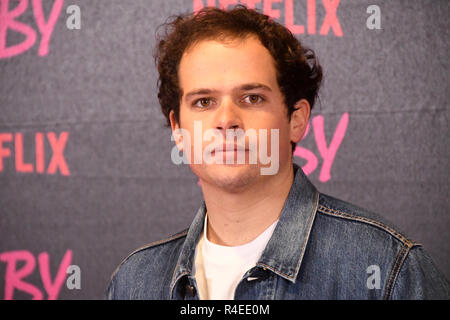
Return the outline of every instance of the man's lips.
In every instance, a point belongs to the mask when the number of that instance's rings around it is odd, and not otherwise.
[[[240,152],[238,151],[244,152],[249,150],[244,146],[238,145],[223,145],[223,146],[215,148],[214,148],[212,152]]]
[[[216,149],[218,151],[224,151],[222,152],[229,151],[248,151],[248,150],[245,146],[237,145],[238,144],[230,145],[226,145],[224,144],[223,146]]]

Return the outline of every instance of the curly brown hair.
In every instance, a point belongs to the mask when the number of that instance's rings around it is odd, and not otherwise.
[[[277,72],[277,81],[284,98],[288,113],[289,120],[294,110],[295,103],[302,99],[306,99],[312,108],[316,100],[322,80],[322,69],[313,50],[302,46],[301,42],[286,28],[269,17],[252,9],[248,9],[242,5],[238,5],[228,11],[212,7],[206,7],[196,13],[171,17],[164,25],[164,34],[158,36],[155,59],[159,73],[158,86],[158,97],[162,111],[167,120],[167,125],[170,126],[169,113],[173,110],[176,121],[179,122],[179,108],[183,90],[179,87],[178,70],[183,53],[191,46],[203,40],[224,40],[230,38],[243,39],[250,35],[256,35],[260,41],[268,50],[274,59]]]

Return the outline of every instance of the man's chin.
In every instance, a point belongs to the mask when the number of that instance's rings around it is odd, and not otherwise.
[[[200,167],[195,166],[191,168],[197,176],[203,181],[231,193],[241,192],[256,182],[259,177],[260,179],[260,168],[256,165],[239,165],[235,164],[231,165],[223,164],[214,164],[210,165],[203,165]]]

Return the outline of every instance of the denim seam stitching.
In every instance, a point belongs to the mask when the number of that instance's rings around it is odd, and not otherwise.
[[[404,251],[406,246],[404,244],[397,255],[397,256],[391,271],[386,283],[385,289],[385,293],[383,297],[384,300],[388,300],[390,295],[390,289],[392,285],[392,280],[396,269],[399,262],[399,260],[402,255],[403,251]]]
[[[112,274],[110,278],[110,282],[112,280],[118,271],[121,266],[133,255],[138,252],[146,249],[152,247],[169,242],[176,239],[180,238],[186,235],[188,231],[186,230],[183,231],[173,235],[168,238],[161,240],[156,241],[146,245],[144,245],[136,249],[132,252],[124,259],[122,261],[116,268]]]
[[[409,243],[404,245],[397,256],[396,260],[392,269],[388,282],[387,282],[385,294],[383,298],[384,300],[388,300],[392,298],[391,297],[393,290],[394,285],[396,281],[402,265],[406,258],[413,244]],[[404,253],[402,252],[405,251]]]
[[[272,271],[282,276],[291,280],[292,278],[292,277],[273,267],[261,262],[258,262],[258,265],[263,266],[263,267]]]
[[[187,235],[188,231],[188,229],[184,230],[171,236],[165,239],[159,240],[143,246],[135,250],[135,252],[141,250],[152,247],[169,242],[176,239],[180,238]]]
[[[372,225],[377,226],[386,231],[392,235],[397,238],[404,244],[408,244],[408,245],[412,244],[411,240],[407,239],[407,238],[395,230],[388,226],[382,223],[375,220],[369,218],[352,215],[341,211],[328,208],[322,205],[319,206],[319,211],[323,212],[325,214],[329,214],[335,216],[339,216],[344,218],[351,219],[356,221],[360,221],[365,222]]]

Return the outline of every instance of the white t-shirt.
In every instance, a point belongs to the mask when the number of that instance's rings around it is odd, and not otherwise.
[[[235,289],[245,273],[250,269],[255,266],[272,235],[278,221],[276,221],[263,232],[255,239],[248,243],[238,246],[225,246],[214,244],[207,239],[207,218],[205,215],[204,231],[196,247],[194,272],[199,293],[200,299],[205,300],[209,299],[214,300],[233,300]]]

